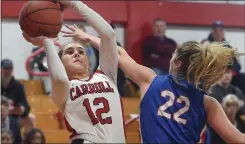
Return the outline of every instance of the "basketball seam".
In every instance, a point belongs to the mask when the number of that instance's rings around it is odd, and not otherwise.
[[[26,11],[26,15],[20,20],[23,21],[24,21],[24,20],[28,15],[27,16],[27,11],[29,7],[32,3],[31,3],[27,6]]]
[[[33,33],[31,29],[25,25],[25,21],[24,20],[26,16],[22,19],[22,24],[23,24],[25,28],[29,30],[29,32]],[[27,11],[28,9],[31,4],[29,5],[28,6],[26,9],[26,13],[27,15]]]
[[[30,21],[37,24],[49,25],[54,26],[60,26],[63,24],[58,24],[60,25],[56,24],[46,24],[33,21],[28,18],[28,16],[30,16],[32,14],[41,10],[50,9],[56,9],[56,10],[61,12],[59,9],[55,8],[44,8],[42,9],[41,9],[34,11],[27,15],[23,18],[22,18],[21,22],[22,21],[26,18]],[[26,8],[26,14],[29,7],[31,4]]]

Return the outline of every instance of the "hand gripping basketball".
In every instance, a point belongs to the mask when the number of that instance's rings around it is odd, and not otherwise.
[[[49,38],[45,36],[32,37],[28,36],[24,31],[22,34],[26,41],[27,41],[33,44],[34,45],[41,47],[43,47],[43,43],[45,39],[52,39],[54,42],[58,40],[58,37],[54,38]]]

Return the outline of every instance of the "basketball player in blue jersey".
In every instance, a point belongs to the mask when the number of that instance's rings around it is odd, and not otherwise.
[[[213,98],[205,94],[223,75],[229,63],[236,53],[234,49],[228,49],[217,43],[205,45],[198,44],[197,42],[191,41],[185,43],[177,48],[173,54],[170,64],[170,68],[169,75],[157,75],[150,69],[136,63],[127,53],[124,49],[119,47],[119,66],[140,88],[141,93],[140,116],[140,126],[142,143],[160,143],[171,144],[175,143],[195,144],[201,142],[202,144],[201,135],[204,130],[207,123],[228,143],[245,143],[245,134],[240,133],[232,124],[228,119],[219,103]],[[77,29],[70,32],[64,31],[65,35],[77,38],[84,42],[88,42],[99,49],[100,39],[87,34],[82,31]]]

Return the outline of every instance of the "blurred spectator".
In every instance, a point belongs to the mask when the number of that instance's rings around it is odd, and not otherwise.
[[[225,42],[226,40],[225,41],[224,30],[224,25],[222,21],[214,21],[212,24],[212,30],[211,32],[206,39],[202,40],[201,44],[202,43],[205,44],[205,43],[220,42]]]
[[[229,94],[228,95],[224,97],[221,104],[227,116],[230,121],[236,128],[242,132],[243,130],[244,132],[244,121],[238,121],[236,115],[236,114],[240,108],[242,104],[240,100],[235,96],[237,95]],[[211,128],[210,127],[211,144],[226,144],[224,140]]]
[[[33,58],[30,63],[32,71],[35,72],[48,72],[48,69],[44,66],[43,62],[46,57],[46,55],[45,51],[42,52],[37,55],[38,56],[33,57]],[[50,95],[51,91],[51,80],[49,76],[30,76],[31,79],[40,80],[42,80],[43,84],[43,89],[44,87],[45,94]],[[40,47],[35,47],[34,49],[33,47],[32,53],[36,52],[39,48]]]
[[[8,100],[5,96],[1,96],[1,130],[4,131],[11,131],[11,137],[15,138],[14,139],[14,143],[16,144],[20,144],[21,142],[21,136],[20,125],[19,121],[15,117],[9,116],[10,106],[10,100]],[[6,142],[8,138],[9,141],[10,139],[9,137],[6,137]],[[3,138],[2,141],[4,141]]]
[[[24,126],[25,130],[27,130],[32,127],[33,127],[35,122],[33,117],[35,117],[33,115],[29,115],[30,108],[28,103],[26,97],[23,85],[14,78],[13,73],[13,65],[12,61],[8,59],[5,59],[1,61],[1,95],[3,95],[7,97],[9,99],[13,101],[13,107],[14,107],[10,112],[10,113],[13,117],[20,118],[21,122],[21,126]]]
[[[22,144],[46,144],[46,140],[44,134],[40,129],[34,128],[32,129],[27,133],[26,134],[24,137],[24,143]]]
[[[239,74],[234,74],[233,77],[231,84],[232,82],[232,85],[236,86],[241,89],[244,94],[245,94],[245,73],[237,73]]]
[[[204,44],[206,43],[219,42],[225,42],[225,46],[228,48],[232,48],[232,46],[228,43],[227,42],[225,38],[224,27],[224,23],[221,21],[214,21],[212,24],[212,30],[211,32],[206,39],[202,40],[201,44],[202,43]],[[237,59],[234,56],[233,61],[233,66],[232,71],[233,69],[233,74],[236,75],[240,72],[241,68],[241,67]]]
[[[48,71],[45,67],[42,62],[43,60],[46,56],[46,55],[45,51],[44,51],[40,53],[36,56],[32,58],[34,59],[31,60],[31,69],[37,69],[42,72],[46,72]],[[36,47],[32,49],[32,53],[36,52],[38,49],[39,51],[39,47]]]
[[[233,74],[232,76],[232,70],[231,66],[228,66],[228,67],[225,73],[221,79],[222,80],[219,80],[217,84],[211,89],[211,91],[210,95],[214,97],[216,99],[221,103],[222,99],[228,94],[235,94],[239,99],[244,101],[245,99],[245,97],[241,90],[237,87],[232,85],[231,82]]]
[[[165,22],[161,19],[158,18],[153,21],[153,35],[147,37],[143,42],[143,64],[148,67],[152,69],[157,74],[168,74],[169,67],[169,63],[173,53],[175,50],[177,45],[175,41],[169,38],[165,35],[165,32],[167,27]]]
[[[2,130],[1,133],[1,144],[16,144],[14,142],[14,138],[11,131],[9,130]]]

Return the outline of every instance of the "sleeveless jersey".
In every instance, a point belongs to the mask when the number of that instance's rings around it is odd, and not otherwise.
[[[140,107],[140,126],[141,138],[143,143],[147,143],[180,144],[195,144],[200,142],[201,136],[204,131],[206,123],[206,114],[204,106],[204,97],[205,93],[203,91],[196,89],[194,85],[189,83],[184,79],[175,80],[173,76],[169,75],[163,75],[161,76],[156,76],[147,91],[141,102]]]
[[[65,112],[64,112],[67,129],[72,133],[70,137],[71,140],[78,139],[84,139],[91,142],[98,143],[125,143],[124,123],[123,119],[123,115],[120,96],[117,89],[115,83],[100,71],[98,71],[89,77],[91,78],[85,80],[74,80],[70,81],[70,94],[65,107]]]

